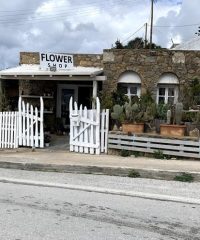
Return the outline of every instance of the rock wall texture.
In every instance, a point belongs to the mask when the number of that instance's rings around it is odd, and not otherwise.
[[[174,51],[162,49],[161,50],[137,49],[110,49],[104,50],[103,57],[104,69],[104,73],[107,77],[107,79],[104,83],[103,87],[104,91],[111,91],[116,90],[117,86],[118,80],[121,74],[127,71],[134,71],[140,76],[141,80],[141,88],[143,93],[148,89],[155,93],[156,88],[160,77],[165,73],[172,73],[176,75],[179,80],[180,94],[180,98],[182,97],[182,93],[183,87],[187,85],[190,81],[196,77],[200,77],[200,51]]]
[[[102,63],[103,55],[101,54],[73,54],[74,58],[74,64],[75,66],[90,67],[97,67],[102,68],[103,66],[103,61]],[[40,62],[39,56],[39,52],[20,52],[20,64],[39,64]]]

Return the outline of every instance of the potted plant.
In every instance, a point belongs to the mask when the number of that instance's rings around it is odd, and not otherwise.
[[[160,125],[166,123],[167,112],[169,108],[170,107],[166,104],[157,104],[156,107],[156,112],[154,121],[156,132],[156,133],[160,133]]]
[[[45,147],[49,147],[51,139],[51,136],[49,134],[45,134],[44,137],[44,139]]]
[[[122,124],[122,131],[126,133],[130,133],[128,132],[135,133],[143,133],[144,131],[143,113],[141,110],[140,105],[140,104],[135,102],[134,104],[130,104],[132,103],[130,102],[124,105],[125,118]]]
[[[113,128],[113,130],[119,130],[119,128],[124,119],[123,107],[117,104],[115,106],[114,104],[113,111],[111,114],[111,117],[114,121],[115,119],[115,124]]]
[[[113,108],[113,112],[111,114],[112,119],[114,119],[119,128],[120,123],[122,126],[122,131],[126,133],[143,133],[144,131],[144,125],[147,124],[151,130],[152,126],[152,123],[154,119],[156,111],[156,106],[154,101],[149,93],[145,93],[147,94],[142,95],[140,99],[136,98],[134,98],[130,101],[125,103],[123,106],[119,105],[115,105]]]
[[[175,109],[173,106],[172,110],[168,110],[167,113],[167,124],[161,124],[160,127],[160,134],[166,136],[168,136],[181,137],[185,135],[186,125],[182,124],[183,105],[182,103],[178,103],[175,105]]]
[[[137,103],[131,104],[131,102],[129,102],[124,104],[124,106],[116,105],[114,105],[113,110],[113,111],[111,114],[111,118],[115,120],[116,129],[120,129],[119,128],[122,124],[122,131],[126,133],[130,132],[139,133],[143,132],[144,128],[144,123],[141,123],[140,118],[141,120],[142,115],[140,111],[139,106]]]

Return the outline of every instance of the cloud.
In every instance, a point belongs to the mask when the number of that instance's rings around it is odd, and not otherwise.
[[[161,17],[156,21],[156,25],[161,26],[170,26],[168,27],[161,27],[155,28],[155,36],[158,42],[162,43],[163,46],[167,46],[169,47],[171,43],[171,39],[173,39],[175,43],[178,43],[186,41],[194,37],[198,27],[198,23],[200,23],[199,16],[199,0],[183,0],[181,4],[179,2],[178,7],[175,12],[172,10],[168,12],[166,16]],[[197,24],[197,26],[183,26],[186,25],[194,25],[192,24]],[[173,27],[175,26],[181,26],[179,27]]]
[[[124,41],[146,22],[149,22],[150,16],[150,0],[103,0],[99,1],[89,0],[33,0],[35,1],[19,0],[11,1],[2,0],[0,12],[0,55],[1,57],[0,68],[12,66],[18,64],[20,51],[66,52],[71,53],[75,52],[86,53],[102,53],[104,48],[110,48],[117,38]],[[174,25],[187,23],[188,19],[193,19],[194,22],[198,20],[198,9],[197,0],[190,1],[186,0],[182,3],[178,0],[159,0],[155,5],[155,11],[154,20],[156,25]],[[154,33],[154,41],[165,46],[170,43],[170,38],[177,39],[188,39],[191,35],[191,28],[189,33],[188,29],[159,28],[155,28]],[[144,27],[136,34],[131,37],[144,36]]]

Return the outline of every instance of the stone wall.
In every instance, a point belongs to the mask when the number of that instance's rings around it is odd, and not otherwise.
[[[97,67],[102,68],[103,66],[103,61],[102,63],[103,55],[101,54],[72,54],[74,57],[74,64],[75,66],[90,67]],[[20,52],[20,64],[38,64],[40,63],[39,56],[39,52]]]
[[[196,77],[200,77],[200,51],[174,51],[162,49],[161,50],[135,49],[111,49],[107,50],[104,50],[103,57],[104,69],[104,73],[107,77],[107,81],[104,82],[103,89],[109,92],[114,90],[117,88],[117,84],[119,77],[123,72],[128,71],[134,71],[140,76],[141,80],[141,88],[143,93],[148,89],[154,92],[157,86],[159,79],[163,73],[174,73],[178,77],[180,84],[180,93],[182,92],[183,88],[188,82]],[[180,98],[183,96],[180,94]]]

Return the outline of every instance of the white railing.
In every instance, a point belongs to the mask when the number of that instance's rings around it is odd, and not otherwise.
[[[191,140],[180,140],[161,138],[157,138],[138,136],[130,136],[119,134],[109,134],[108,141],[108,147],[111,149],[127,150],[134,151],[150,153],[154,153],[154,152],[159,150],[163,152],[163,154],[168,155],[185,157],[196,158],[200,158],[200,142],[198,139],[197,141]]]

